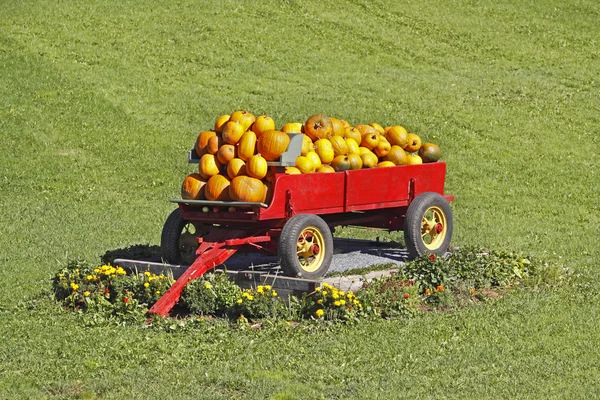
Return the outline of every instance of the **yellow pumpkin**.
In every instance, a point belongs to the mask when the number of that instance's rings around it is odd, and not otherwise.
[[[290,175],[294,175],[301,174],[301,172],[298,168],[294,167],[286,167],[285,170],[285,174]]]
[[[306,156],[299,156],[296,158],[296,162],[295,166],[304,174],[311,173],[315,171],[315,165],[311,160],[311,159]]]
[[[366,147],[371,150],[372,150],[378,145],[380,138],[380,136],[378,132],[373,128],[370,129],[372,130],[367,130],[365,134],[362,135],[360,146]]]
[[[418,155],[414,154],[409,154],[408,157],[408,165],[414,165],[423,164],[422,158]]]
[[[371,152],[371,150],[365,147],[361,146],[359,148],[359,155],[361,155],[367,152]]]
[[[339,155],[333,159],[330,165],[336,172],[349,170],[351,169],[351,165],[347,155]]]
[[[347,155],[349,152],[348,146],[344,138],[340,136],[333,136],[328,140],[330,140],[334,152],[334,156],[345,155]]]
[[[240,123],[243,127],[243,132],[247,131],[255,121],[257,119],[252,114],[245,110],[241,111],[236,111],[232,113],[230,118],[229,121],[232,121]]]
[[[253,124],[252,123],[251,129],[256,135],[258,137],[263,133],[267,131],[274,130],[276,128],[274,120],[270,116],[266,115],[262,115],[257,117]]]
[[[268,165],[266,159],[260,154],[256,154],[251,157],[248,161],[246,165],[246,173],[250,176],[258,179],[262,179],[266,176],[268,169]]]
[[[336,172],[334,168],[329,165],[323,165],[319,168],[318,168],[316,172],[321,173],[332,173]]]
[[[383,127],[377,123],[375,122],[373,122],[369,125],[374,128],[382,135],[384,135],[385,132]]]
[[[246,164],[243,159],[237,158],[233,158],[235,159],[230,160],[228,164],[226,169],[228,177],[231,179],[241,175],[247,175],[246,170]]]
[[[377,165],[378,168],[389,167],[393,167],[397,165],[390,161],[382,161],[383,162],[379,162]]]
[[[191,200],[200,200],[205,198],[205,189],[206,181],[197,173],[192,173],[187,176],[184,180],[182,184],[181,191],[181,198]]]
[[[376,167],[379,161],[377,155],[376,156],[373,152],[366,150],[368,151],[360,155],[361,158],[363,162],[363,168],[371,168]]]
[[[314,146],[312,140],[307,135],[303,135],[303,140],[302,144],[301,155],[305,155],[310,151],[314,151]]]
[[[302,123],[297,122],[294,122],[290,123],[285,123],[281,129],[284,133],[302,133]]]
[[[239,141],[241,137],[246,130],[242,124],[238,122],[234,121],[229,121],[224,125],[222,133],[223,140],[227,143],[232,145],[236,145]]]
[[[332,124],[332,135],[344,137],[345,131],[344,125],[341,120],[331,117],[330,120]]]
[[[216,156],[212,154],[204,154],[199,161],[199,175],[205,179],[208,179],[213,176],[218,174],[220,170],[220,164],[218,161]]]
[[[229,121],[230,117],[230,115],[222,115],[215,121],[214,131],[221,133],[224,125]]]
[[[352,138],[347,138],[345,139],[348,149],[348,153],[350,154],[354,153],[355,154],[360,154],[359,144]]]
[[[407,130],[403,127],[399,125],[394,126],[390,127],[385,131],[385,136],[388,141],[391,145],[395,145],[399,146],[403,148],[407,145],[408,141],[408,134]]]
[[[383,157],[383,161],[390,161],[396,165],[405,165],[409,162],[405,151],[399,146],[393,145],[387,155]]]
[[[416,152],[420,149],[421,145],[421,140],[419,136],[413,133],[409,133],[407,136],[407,145],[403,148],[408,152]]]
[[[363,163],[361,158],[360,155],[353,153],[347,155],[348,161],[350,165],[350,169],[353,170],[361,169],[363,167]]]
[[[347,129],[346,128],[345,137],[346,138],[351,138],[355,140],[358,144],[360,144],[362,140],[362,135],[360,131],[355,127],[351,127]]]
[[[274,130],[265,132],[258,138],[257,145],[257,150],[266,160],[271,161],[277,160],[287,149],[290,141],[288,134]]]
[[[227,177],[218,174],[211,177],[208,181],[206,185],[205,190],[206,199],[212,201],[230,201],[229,191],[230,181]]]
[[[328,164],[333,160],[335,156],[332,144],[328,139],[320,139],[314,143],[314,151],[318,154],[320,159],[323,164]]]
[[[360,124],[355,126],[355,127],[361,134],[361,136],[365,135],[367,133],[379,133],[376,129],[369,125],[365,124]]]
[[[315,167],[314,169],[316,170],[320,168],[322,166],[322,162],[320,158],[317,153],[313,151],[309,151],[305,156],[311,160]]]
[[[251,131],[246,131],[241,137],[239,141],[237,146],[238,150],[238,157],[247,162],[255,153],[256,148],[257,136],[255,132]]]
[[[265,186],[261,180],[248,176],[239,176],[231,180],[229,191],[229,196],[233,201],[250,202],[263,202],[265,195]]]

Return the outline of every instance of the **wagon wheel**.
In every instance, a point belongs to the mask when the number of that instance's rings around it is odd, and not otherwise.
[[[447,250],[449,246],[453,229],[453,221],[452,212],[449,204],[444,197],[437,193],[433,192],[426,192],[416,197],[409,206],[406,214],[404,226],[404,235],[409,256],[413,258],[427,254],[444,254]]]
[[[205,227],[201,224],[185,220],[181,217],[179,208],[177,208],[168,217],[163,227],[161,238],[161,251],[163,259],[167,262],[171,264],[191,265],[196,258],[196,251],[198,247],[198,243],[197,238],[206,233]]]
[[[330,229],[323,219],[318,216],[310,214],[299,214],[292,217],[284,226],[282,230],[278,245],[278,253],[281,266],[285,274],[289,276],[295,276],[312,279],[318,278],[324,275],[328,269],[332,260],[333,250],[333,241]]]

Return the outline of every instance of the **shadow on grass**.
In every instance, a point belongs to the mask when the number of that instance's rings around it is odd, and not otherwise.
[[[114,260],[120,258],[146,261],[161,262],[161,253],[160,246],[144,244],[136,244],[125,248],[120,248],[112,250],[108,250],[101,258],[102,263],[107,264],[107,263],[114,264]]]

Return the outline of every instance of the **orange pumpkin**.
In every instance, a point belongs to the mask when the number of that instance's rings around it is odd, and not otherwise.
[[[220,134],[219,134],[209,137],[206,148],[206,152],[210,154],[216,154],[221,146],[225,143],[224,142]]]
[[[215,123],[214,130],[219,133],[221,133],[224,125],[229,121],[230,117],[230,115],[221,115],[216,121]]]
[[[328,164],[333,160],[335,156],[332,144],[328,139],[320,139],[314,143],[314,151],[318,154],[320,159],[323,164]]]
[[[215,136],[216,136],[216,132],[212,131],[202,131],[198,136],[195,146],[196,155],[201,156],[207,152],[207,148],[208,142],[210,137]]]
[[[380,139],[377,145],[374,149],[374,150],[378,157],[382,157],[386,156],[389,152],[391,148],[391,144],[382,136],[380,136]]]
[[[238,157],[247,162],[255,153],[256,148],[257,136],[255,132],[251,131],[246,131],[241,137],[239,141],[237,146],[238,150]]]
[[[232,145],[228,144],[223,144],[219,149],[217,153],[217,158],[220,163],[224,165],[225,165],[236,156],[236,147]]]
[[[259,179],[263,179],[267,174],[268,166],[266,159],[259,154],[255,154],[248,161],[246,167],[246,173],[251,177]]]
[[[247,131],[255,121],[257,119],[252,114],[245,110],[241,111],[236,111],[232,113],[230,118],[229,121],[232,121],[240,123],[243,127],[243,132]]]
[[[246,170],[246,164],[242,159],[238,158],[232,158],[227,165],[226,171],[229,178],[232,179],[238,176],[243,175],[247,175]]]
[[[232,180],[228,190],[229,192],[229,196],[233,201],[250,202],[263,202],[265,195],[265,187],[261,180],[248,176],[238,176]]]
[[[212,201],[230,201],[229,191],[230,181],[227,177],[218,174],[211,177],[208,181],[206,185],[205,190],[206,199]]]
[[[216,156],[212,154],[204,154],[199,161],[199,175],[205,179],[208,179],[213,176],[218,174],[220,169],[220,165],[218,161]]]
[[[253,124],[252,123],[251,129],[256,135],[258,137],[263,133],[271,130],[275,130],[275,122],[270,116],[266,115],[262,115],[257,117]]]
[[[334,152],[334,156],[345,155],[347,155],[349,152],[348,146],[345,140],[342,136],[333,136],[328,140],[330,140]]]
[[[412,152],[416,152],[420,149],[421,145],[421,140],[419,136],[413,133],[409,133],[407,136],[407,144],[404,148],[405,151],[412,153]]]
[[[366,147],[371,150],[372,150],[376,147],[379,142],[380,135],[379,134],[373,127],[371,131],[367,131],[362,137],[361,141],[360,146]]]
[[[229,144],[233,145],[237,144],[243,134],[246,130],[242,124],[238,122],[232,121],[228,121],[225,125],[222,132],[222,136],[224,141]]]
[[[258,138],[257,147],[258,152],[268,161],[273,161],[277,159],[286,151],[290,141],[288,134],[274,130],[265,132]]]
[[[403,127],[399,125],[394,126],[390,127],[386,130],[385,135],[386,138],[391,145],[397,145],[403,148],[407,145],[408,141],[408,134],[407,130]]]
[[[405,151],[399,146],[393,145],[387,155],[383,157],[383,161],[389,161],[396,165],[405,165],[409,162]]]
[[[309,118],[304,125],[304,130],[307,135],[314,141],[324,138],[330,138],[333,133],[333,128],[331,120],[326,116],[321,114],[317,114],[310,117]]]
[[[205,189],[206,181],[197,173],[192,173],[187,176],[184,180],[182,184],[181,191],[181,199],[197,200],[205,199]]]

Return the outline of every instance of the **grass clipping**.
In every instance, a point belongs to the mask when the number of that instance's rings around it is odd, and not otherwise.
[[[266,321],[298,324],[325,321],[344,323],[354,323],[371,318],[408,318],[420,312],[448,311],[493,298],[514,287],[535,288],[557,286],[567,281],[569,274],[563,267],[530,257],[508,252],[500,252],[464,247],[445,257],[428,255],[399,266],[398,271],[390,276],[363,282],[362,287],[355,292],[344,292],[329,284],[323,284],[312,293],[304,293],[301,297],[291,296],[284,301],[274,288],[268,285],[261,285],[248,289],[242,289],[227,278],[226,274],[210,273],[188,283],[177,306],[180,321],[190,321],[198,318],[234,322],[259,326]],[[80,262],[71,262],[54,276],[52,283],[55,298],[67,309],[81,314],[87,323],[141,323],[146,321],[148,309],[165,293],[174,282],[173,277],[145,272],[128,273],[122,268],[108,264],[88,267]]]

